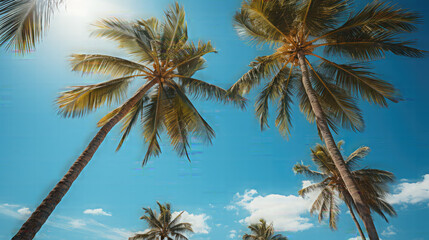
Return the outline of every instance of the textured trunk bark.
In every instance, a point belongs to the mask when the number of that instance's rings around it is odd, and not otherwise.
[[[16,235],[11,240],[32,240],[42,226],[70,188],[72,184],[90,160],[111,129],[122,119],[137,102],[155,83],[152,81],[138,90],[137,93],[124,104],[119,112],[100,129],[84,151],[74,163],[69,170],[37,208],[22,226]]]
[[[351,214],[352,218],[356,225],[361,236],[362,240],[366,240],[365,236],[361,227],[356,217],[352,208],[349,203],[346,203],[347,207],[348,207]]]
[[[336,167],[338,170],[356,206],[357,211],[363,221],[369,237],[372,240],[379,240],[379,239],[369,208],[364,204],[359,191],[350,172],[347,168],[344,160],[335,142],[328,125],[316,93],[312,87],[309,77],[309,74],[304,53],[298,53],[300,67],[302,72],[302,82],[309,99],[311,106],[316,118],[316,123],[324,141]]]

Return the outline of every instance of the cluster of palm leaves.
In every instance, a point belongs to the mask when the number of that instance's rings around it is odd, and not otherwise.
[[[367,5],[361,11],[352,12],[351,1],[335,0],[278,0],[274,1],[254,0],[243,1],[241,11],[237,12],[234,18],[238,33],[252,43],[273,46],[275,50],[271,55],[257,57],[250,65],[251,69],[231,87],[230,92],[244,94],[264,82],[264,86],[255,103],[256,113],[262,128],[269,125],[267,119],[270,100],[277,103],[277,117],[275,123],[282,134],[289,135],[291,125],[291,105],[295,96],[301,110],[310,122],[314,122],[315,118],[308,96],[301,81],[302,77],[297,56],[299,52],[318,61],[313,63],[309,60],[305,60],[309,68],[311,83],[316,93],[331,128],[336,131],[338,125],[353,130],[363,130],[364,124],[361,113],[356,101],[357,96],[369,102],[387,107],[387,99],[395,102],[399,100],[399,93],[390,83],[377,77],[371,70],[367,62],[385,57],[387,52],[408,57],[423,57],[423,51],[411,47],[412,41],[404,41],[397,35],[414,31],[419,18],[417,14],[379,1],[375,1]],[[330,56],[335,60],[327,60]]]
[[[355,12],[352,0],[244,0],[239,11],[234,16],[234,24],[239,35],[257,45],[266,45],[273,49],[273,54],[258,57],[249,65],[250,69],[230,89],[226,90],[193,77],[196,72],[204,68],[206,54],[216,52],[211,43],[201,41],[196,44],[189,41],[184,9],[177,3],[167,9],[163,23],[156,18],[128,21],[114,18],[100,20],[96,25],[95,36],[110,39],[129,55],[127,59],[100,54],[73,54],[72,59],[72,70],[88,74],[100,74],[110,76],[111,80],[91,85],[75,86],[70,90],[61,93],[57,100],[60,114],[65,117],[78,117],[96,110],[102,106],[116,107],[98,122],[100,130],[69,171],[27,221],[13,239],[32,239],[91,158],[111,129],[118,123],[122,123],[122,137],[118,145],[119,150],[135,124],[141,121],[143,128],[143,135],[148,148],[143,164],[151,157],[161,154],[159,136],[163,131],[169,136],[171,144],[180,156],[188,156],[189,136],[193,135],[209,143],[214,136],[214,131],[194,107],[189,97],[217,100],[223,103],[233,103],[241,107],[245,105],[244,95],[263,84],[255,104],[256,114],[262,129],[268,126],[269,109],[272,102],[277,103],[275,124],[282,135],[290,137],[292,125],[291,116],[292,102],[296,99],[302,112],[310,122],[316,124],[318,132],[326,147],[319,145],[312,150],[313,159],[321,172],[313,171],[302,165],[295,165],[295,171],[319,178],[323,181],[301,191],[303,195],[312,190],[321,189],[320,199],[313,206],[313,211],[319,211],[319,217],[323,219],[326,209],[330,214],[330,225],[334,229],[338,207],[337,196],[344,201],[353,214],[353,209],[359,214],[372,240],[377,240],[378,236],[371,217],[371,210],[383,216],[395,214],[393,208],[384,201],[386,183],[393,179],[393,175],[384,171],[369,169],[355,170],[356,164],[366,153],[365,149],[358,150],[347,159],[343,158],[331,132],[338,133],[340,127],[357,131],[365,129],[362,113],[357,103],[358,98],[385,108],[389,101],[396,102],[402,99],[397,89],[387,81],[379,78],[372,70],[368,62],[385,58],[388,53],[408,57],[423,57],[425,52],[413,47],[414,42],[404,39],[404,34],[415,31],[420,18],[415,12],[381,1],[374,1]],[[26,53],[32,50],[43,35],[53,13],[65,0],[2,0],[0,4],[0,44],[19,53]],[[273,227],[262,220],[259,226],[253,226],[266,234],[266,239],[285,239],[273,234]],[[126,98],[133,85],[140,85],[132,97]],[[159,204],[161,212],[170,212],[170,206]],[[145,209],[147,214],[153,213],[153,219],[164,218],[162,213],[158,217],[149,209]],[[164,231],[153,233],[150,238]]]
[[[203,56],[216,51],[210,42],[205,43],[201,41],[196,44],[188,41],[188,35],[184,9],[177,3],[169,8],[166,12],[165,22],[161,23],[155,18],[130,22],[115,18],[102,20],[96,23],[97,30],[93,31],[95,36],[110,39],[118,43],[119,47],[129,53],[131,60],[100,54],[73,54],[71,61],[73,71],[78,71],[84,74],[101,74],[116,77],[111,80],[97,84],[73,87],[74,89],[61,93],[57,101],[60,113],[66,117],[80,116],[95,110],[105,104],[120,103],[124,101],[128,88],[133,81],[139,81],[147,86],[146,94],[136,102],[122,120],[122,131],[123,135],[117,149],[118,151],[133,127],[140,121],[143,125],[143,134],[148,145],[148,150],[143,162],[144,165],[150,156],[158,155],[161,151],[158,139],[161,131],[166,132],[179,156],[188,156],[188,136],[192,134],[209,143],[214,135],[214,131],[198,112],[187,96],[211,100],[214,99],[223,102],[231,102],[244,107],[244,98],[239,96],[234,98],[223,89],[214,85],[191,77],[199,70],[203,69],[206,61]],[[108,113],[97,125],[101,127],[105,124],[121,110],[121,106]]]
[[[194,232],[190,223],[180,222],[183,211],[178,214],[177,216],[173,217],[170,203],[161,204],[157,202],[159,209],[159,213],[158,213],[150,208],[143,208],[145,214],[140,219],[144,220],[147,224],[149,228],[145,233],[139,234],[129,238],[129,240],[188,240],[186,234],[190,234]]]
[[[317,144],[311,151],[312,162],[317,166],[317,170],[313,170],[308,166],[301,163],[296,164],[293,169],[295,173],[302,174],[317,182],[300,190],[299,193],[303,197],[313,193],[318,193],[310,210],[311,213],[318,212],[318,217],[319,221],[323,220],[325,216],[329,216],[329,225],[331,229],[336,230],[339,211],[340,200],[346,204],[354,220],[363,240],[365,237],[358,221],[355,216],[356,207],[346,187],[325,146]],[[388,184],[394,180],[394,175],[390,172],[382,170],[366,168],[358,169],[359,164],[370,151],[369,147],[364,146],[357,149],[347,157],[345,163],[353,176],[366,203],[372,211],[378,214],[388,222],[386,215],[397,216],[394,208],[385,200],[386,196],[389,192]],[[343,141],[338,142],[340,150]]]
[[[273,224],[268,224],[265,219],[260,219],[258,223],[251,224],[247,227],[251,230],[251,234],[244,234],[242,238],[244,239],[242,240],[287,240],[288,238],[280,234],[275,234]]]

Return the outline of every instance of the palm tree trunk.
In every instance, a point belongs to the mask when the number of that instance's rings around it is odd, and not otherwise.
[[[32,240],[34,237],[62,199],[70,188],[72,184],[79,175],[90,160],[109,132],[129,111],[144,95],[155,83],[152,81],[139,89],[135,95],[122,105],[121,110],[100,129],[84,151],[74,163],[69,170],[37,208],[22,226],[16,235],[11,240]]]
[[[354,221],[361,236],[362,240],[366,240],[365,236],[361,227],[357,219],[356,218],[356,217],[352,208],[349,203],[346,203],[347,207],[348,207],[352,217],[353,221]]]
[[[363,221],[369,237],[372,240],[379,240],[379,238],[369,209],[367,205],[365,205],[358,189],[350,172],[347,168],[344,160],[335,142],[328,125],[316,93],[312,87],[309,77],[309,74],[304,53],[298,53],[299,62],[302,73],[302,82],[316,118],[316,124],[322,136],[335,165],[339,172],[341,177],[345,184],[356,206],[357,211]]]

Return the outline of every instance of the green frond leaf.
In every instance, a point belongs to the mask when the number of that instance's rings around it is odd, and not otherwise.
[[[387,106],[386,98],[394,102],[398,102],[400,98],[399,92],[389,83],[376,77],[368,68],[361,64],[337,64],[324,59],[321,68],[325,75],[331,76],[341,88],[345,89],[355,95],[360,95],[362,98],[370,103],[374,103],[383,106]]]
[[[127,88],[131,79],[135,76],[124,77],[115,79],[101,83],[93,85],[71,87],[74,89],[68,91],[62,92],[56,101],[59,109],[59,114],[65,117],[75,117],[84,115],[98,108],[104,104],[110,105],[113,102],[119,103],[122,100],[126,93]]]
[[[274,75],[282,66],[278,55],[272,54],[274,55],[265,56],[256,58],[256,60],[250,64],[251,69],[238,80],[229,90],[233,94],[237,94],[244,95],[250,91],[254,87],[258,86],[262,79],[270,77]]]
[[[197,98],[203,98],[207,100],[214,99],[224,103],[229,103],[231,102],[239,107],[244,108],[246,104],[246,99],[240,95],[233,95],[228,93],[228,91],[215,85],[194,78],[186,77],[179,77],[182,89],[186,89],[186,92],[192,95]]]
[[[17,53],[23,54],[32,51],[37,43],[41,40],[45,31],[48,26],[52,14],[63,2],[63,0],[2,0],[0,3],[0,46],[4,45],[8,48],[14,48]]]
[[[108,75],[115,77],[124,76],[130,75],[138,73],[144,73],[141,71],[147,71],[148,68],[146,66],[124,59],[110,56],[106,55],[94,54],[72,54],[71,59],[72,71],[79,71],[85,74],[91,74],[98,73]]]

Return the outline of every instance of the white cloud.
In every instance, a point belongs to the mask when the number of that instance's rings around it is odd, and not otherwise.
[[[1,214],[17,219],[25,220],[28,216],[32,213],[28,207],[24,207],[20,205],[4,203],[5,204],[0,204],[0,214]]]
[[[69,221],[70,226],[73,228],[79,229],[80,228],[84,228],[82,227],[86,226],[86,224],[83,220],[79,219],[73,219]]]
[[[17,212],[22,215],[24,216],[28,216],[33,212],[31,211],[30,210],[30,209],[26,207],[23,207],[19,209],[18,208]]]
[[[94,215],[111,216],[112,216],[112,214],[104,211],[102,208],[99,208],[95,209],[88,209],[84,210],[84,214]]]
[[[290,195],[270,194],[265,196],[259,195],[255,189],[246,191],[241,195],[237,192],[235,205],[247,210],[251,215],[239,221],[243,224],[249,224],[258,222],[260,218],[263,218],[269,222],[273,222],[274,227],[276,231],[287,231],[294,232],[308,229],[314,226],[310,221],[308,215],[309,209],[313,201],[314,197],[313,195],[305,198],[295,195]],[[308,181],[303,181],[303,187],[310,185],[312,183]]]
[[[234,239],[237,235],[235,234],[237,234],[236,230],[231,230],[229,233],[228,237],[232,239]]]
[[[394,190],[394,194],[388,196],[388,201],[392,204],[414,204],[429,201],[429,174],[423,175],[423,180],[418,182],[413,183],[407,182],[403,182],[397,185]]]
[[[385,231],[384,229],[383,232],[381,234],[384,236],[391,236],[396,235],[396,229],[391,225],[392,226],[388,226]]]
[[[216,207],[212,204],[209,204],[210,209],[211,208],[212,208]]]
[[[201,214],[193,214],[186,212],[188,211],[183,211],[181,218],[180,218],[182,222],[187,222],[192,224],[192,228],[195,234],[208,234],[211,229],[206,222],[210,217],[203,213]],[[171,216],[175,217],[181,212],[173,212]]]
[[[225,206],[225,209],[229,211],[235,210],[239,209],[235,206],[233,205],[229,205]]]

